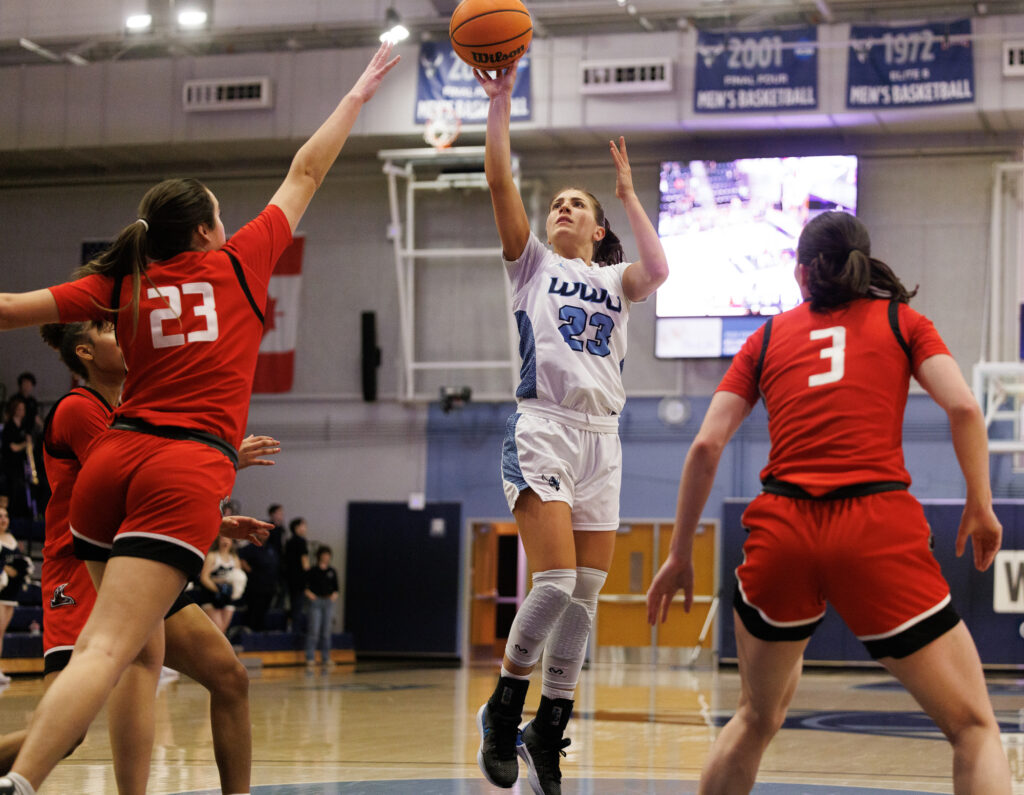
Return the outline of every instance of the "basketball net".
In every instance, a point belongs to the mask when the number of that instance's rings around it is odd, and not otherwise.
[[[461,130],[461,121],[450,106],[439,105],[437,109],[425,124],[423,137],[426,143],[441,151],[451,146],[457,138]]]

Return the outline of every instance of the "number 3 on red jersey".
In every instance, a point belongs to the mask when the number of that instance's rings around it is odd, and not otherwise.
[[[167,305],[153,310],[150,315],[150,326],[154,348],[163,348],[183,345],[187,342],[211,342],[217,339],[219,330],[212,284],[206,282],[197,282],[183,284],[180,289],[175,285],[147,289],[147,298],[163,298]],[[180,321],[182,317],[182,294],[193,294],[201,296],[201,302],[192,307],[193,314],[206,320],[206,328],[188,332],[187,337],[184,333],[164,334],[164,320]]]
[[[813,374],[808,377],[808,386],[813,387],[836,382],[843,378],[845,363],[846,329],[842,325],[828,328],[810,331],[810,340],[831,339],[831,345],[822,349],[819,354],[820,358],[830,360],[831,367],[827,372]]]

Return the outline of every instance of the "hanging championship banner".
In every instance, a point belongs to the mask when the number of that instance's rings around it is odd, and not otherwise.
[[[719,34],[699,32],[697,52],[694,106],[695,113],[772,112],[790,110],[812,110],[818,107],[817,29],[812,26],[793,29],[760,31],[756,33]]]
[[[974,102],[974,74],[970,19],[947,23],[928,23],[895,27],[851,25],[848,67],[847,107],[851,109],[918,106]]]
[[[425,42],[420,46],[415,114],[415,122],[419,124],[452,113],[464,123],[485,123],[489,102],[483,89],[472,74],[472,68],[455,55],[449,41],[439,42]],[[529,121],[532,117],[530,95],[530,56],[528,52],[519,60],[516,80],[511,99],[511,121]]]

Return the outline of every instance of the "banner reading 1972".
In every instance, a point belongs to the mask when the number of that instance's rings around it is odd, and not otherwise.
[[[771,112],[790,110],[812,110],[818,107],[817,31],[814,26],[793,29],[719,34],[700,32],[698,38],[694,108],[696,113]]]
[[[883,26],[851,26],[848,62],[847,108],[874,108],[920,106],[971,102],[975,100],[973,59],[970,19],[947,23],[930,23],[897,27]]]

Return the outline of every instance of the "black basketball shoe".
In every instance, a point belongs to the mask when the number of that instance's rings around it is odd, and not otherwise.
[[[485,777],[492,785],[502,788],[511,788],[517,780],[519,769],[517,754],[517,748],[521,741],[517,720],[493,711],[486,702],[477,712],[477,726],[481,736],[481,741],[477,756],[478,765]]]
[[[522,741],[517,750],[521,758],[526,762],[528,769],[528,780],[535,795],[561,795],[561,775],[559,757],[566,755],[564,749],[572,743],[570,739],[559,736],[550,738],[546,737],[534,728],[534,721],[530,721],[522,731]]]

